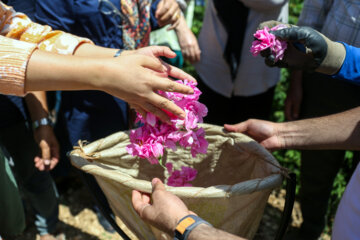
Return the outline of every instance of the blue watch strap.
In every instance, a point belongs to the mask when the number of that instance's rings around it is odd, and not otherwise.
[[[175,230],[175,233],[174,240],[186,240],[191,231],[200,224],[206,224],[210,226],[212,226],[211,224],[199,217],[191,214],[184,217],[179,221],[177,226]]]
[[[124,49],[119,49],[115,54],[114,56],[115,58],[119,56],[120,56]]]

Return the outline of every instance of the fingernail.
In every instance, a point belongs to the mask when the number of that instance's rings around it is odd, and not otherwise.
[[[48,160],[44,160],[44,164],[46,165],[50,165],[51,161],[47,159]]]
[[[154,178],[152,181],[152,186],[153,186],[160,180],[158,178]]]

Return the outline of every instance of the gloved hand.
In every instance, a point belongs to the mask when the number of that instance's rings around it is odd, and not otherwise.
[[[261,54],[265,59],[265,63],[269,66],[283,67],[308,71],[314,71],[330,75],[337,73],[343,64],[346,54],[346,50],[343,44],[332,41],[322,34],[309,27],[300,27],[286,24],[290,27],[279,30],[270,32],[281,40],[287,41],[289,43],[283,59],[276,62],[273,56],[265,50]],[[259,30],[266,26],[270,28],[283,23],[275,21],[270,21],[259,24]],[[300,42],[305,48],[303,51],[298,48]]]

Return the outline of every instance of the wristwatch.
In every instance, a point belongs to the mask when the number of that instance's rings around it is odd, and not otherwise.
[[[54,125],[52,121],[49,117],[44,117],[46,118],[42,118],[38,120],[36,120],[32,122],[32,126],[33,130],[35,130],[41,126],[52,126]]]
[[[186,240],[188,236],[193,229],[200,224],[206,224],[210,226],[212,226],[211,224],[199,217],[195,215],[191,214],[182,218],[178,223],[176,227],[175,232],[174,240]]]

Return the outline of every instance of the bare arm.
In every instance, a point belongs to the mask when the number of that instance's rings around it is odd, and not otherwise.
[[[59,161],[59,145],[54,133],[52,126],[46,125],[42,125],[33,131],[35,141],[38,145],[41,152],[39,155],[34,158],[35,165],[40,171],[53,169]],[[43,118],[48,117],[48,112],[47,101],[45,92],[30,92],[25,96],[25,100],[29,111],[30,116],[32,121],[37,121]]]
[[[284,148],[313,149],[337,149],[360,150],[360,107],[348,111],[324,117],[304,120],[279,124],[278,131],[278,135],[284,143]]]
[[[235,240],[245,240],[245,239],[234,235],[215,228],[205,224],[200,224],[200,225],[193,229],[190,233],[188,239],[191,240],[216,240],[220,239]]]
[[[292,122],[280,123],[275,123],[267,121],[253,119],[234,125],[225,125],[225,130],[232,131],[243,133],[253,138],[266,148],[270,150],[283,149],[331,149],[354,150],[360,150],[360,106],[351,110],[333,115],[317,118],[301,120]]]
[[[36,50],[32,55],[29,61],[26,73],[25,90],[30,91],[41,90],[39,91],[56,90],[89,90],[98,89],[120,98],[126,101],[130,104],[141,107],[146,112],[151,112],[158,116],[164,121],[169,121],[169,116],[161,110],[164,109],[171,112],[180,117],[184,117],[184,112],[175,104],[156,94],[155,90],[170,91],[176,91],[188,94],[193,94],[192,89],[172,81],[168,78],[168,74],[174,77],[178,77],[181,73],[171,68],[167,68],[157,59],[152,57],[134,54],[130,56],[121,56],[117,58],[88,58],[58,55]]]

